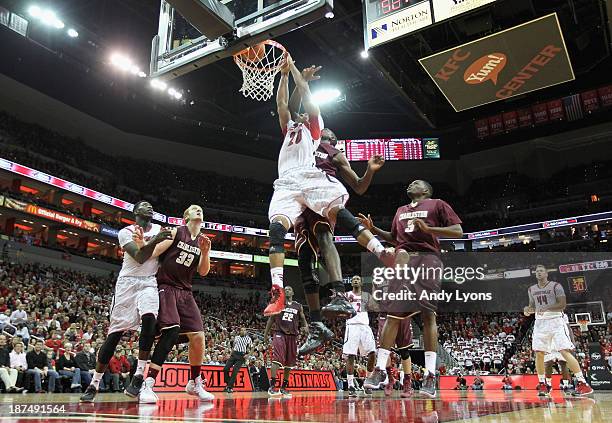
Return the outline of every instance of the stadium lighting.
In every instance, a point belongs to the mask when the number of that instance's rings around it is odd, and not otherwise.
[[[325,18],[329,19],[333,19],[335,15],[334,14],[334,13],[330,11],[331,12],[327,12],[324,16],[325,16]]]
[[[145,72],[141,71],[139,71],[137,75],[137,76],[141,78],[145,78],[147,76]]]
[[[363,59],[367,59],[369,56],[369,54],[367,50],[363,50],[360,54]]]
[[[69,30],[68,28],[67,34],[69,37],[74,38],[78,37],[79,34],[75,29],[71,28]]]
[[[42,14],[42,10],[38,6],[34,5],[29,7],[28,12],[32,17],[36,18],[40,18]]]
[[[166,90],[167,86],[168,85],[164,82],[156,79],[154,79],[150,81],[151,86],[156,89],[162,90]]]
[[[41,21],[43,23],[49,26],[55,27],[57,29],[61,29],[65,27],[65,25],[56,15],[52,10],[46,9],[41,11],[40,15],[38,17]]]
[[[331,102],[337,99],[341,94],[338,89],[324,89],[316,92],[312,94],[313,100],[319,105]]]
[[[113,65],[118,68],[124,71],[130,71],[134,65],[132,63],[131,59],[119,53],[113,53],[111,56],[110,60]]]

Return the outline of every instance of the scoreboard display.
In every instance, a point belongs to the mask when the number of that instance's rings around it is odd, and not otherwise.
[[[497,0],[363,0],[365,50],[395,40],[438,23],[481,7],[495,2]]]
[[[346,156],[349,161],[368,161],[373,155],[381,155],[385,160],[392,161],[406,161],[430,159],[439,159],[440,155],[438,138],[401,138],[397,139],[376,139],[344,140],[338,141],[336,148],[345,153]]]

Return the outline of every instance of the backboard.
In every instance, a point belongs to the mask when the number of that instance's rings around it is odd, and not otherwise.
[[[152,45],[150,72],[151,78],[172,79],[224,58],[230,57],[242,50],[263,41],[302,27],[325,17],[333,17],[333,0],[161,0],[158,34],[153,38]]]
[[[583,319],[588,315],[588,325],[606,325],[606,314],[603,303],[602,301],[591,301],[593,302],[573,303],[568,303],[566,306],[565,313],[567,314],[570,326],[578,326],[578,320]]]

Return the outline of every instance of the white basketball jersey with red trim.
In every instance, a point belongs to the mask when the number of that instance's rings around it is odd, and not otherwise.
[[[357,313],[353,318],[347,319],[346,324],[356,324],[369,325],[369,318],[367,310],[366,312],[365,296],[355,294],[352,290],[346,294],[348,300],[351,304]]]
[[[291,169],[300,168],[315,168],[315,154],[320,142],[321,131],[324,125],[321,116],[309,118],[309,122],[304,124],[295,122],[291,120],[287,123],[287,128],[283,131],[285,135],[279,155],[278,164],[279,177]]]

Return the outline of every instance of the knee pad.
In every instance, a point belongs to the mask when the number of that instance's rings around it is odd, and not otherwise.
[[[155,347],[151,360],[151,362],[161,367],[166,360],[168,355],[173,348],[177,341],[179,337],[180,327],[173,327],[168,329],[162,330],[161,336]]]
[[[281,223],[277,222],[271,222],[269,227],[270,249],[270,253],[284,253],[285,251],[284,247],[285,237],[287,230]]]
[[[114,332],[109,334],[101,347],[98,353],[98,362],[99,362],[105,365],[109,363],[122,336],[124,332],[120,331],[121,332]]]
[[[406,360],[410,358],[410,353],[408,348],[404,348],[400,350],[399,351],[399,355],[400,353],[401,360]]]
[[[366,229],[346,208],[342,208],[337,214],[336,221],[338,227],[351,233],[356,239],[362,231],[363,232]]]
[[[151,312],[142,316],[141,321],[141,331],[139,341],[139,350],[141,351],[150,352],[154,341],[156,326],[156,318]]]

